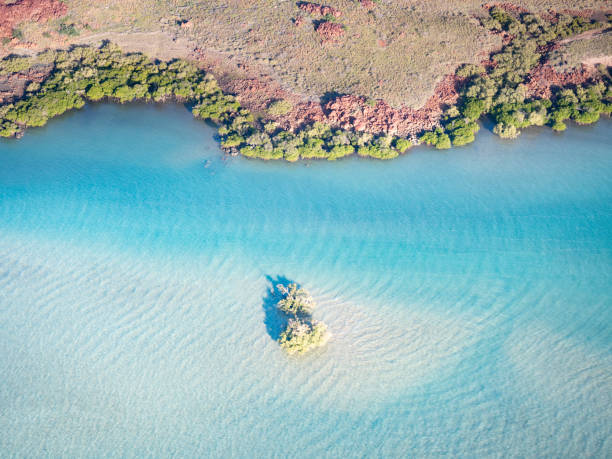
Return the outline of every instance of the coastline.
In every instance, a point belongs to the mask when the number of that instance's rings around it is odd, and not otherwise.
[[[190,61],[179,59],[167,61],[152,60],[140,53],[125,54],[115,45],[106,42],[99,48],[84,46],[73,47],[66,51],[49,51],[30,57],[8,57],[0,62],[0,84],[5,90],[0,95],[0,136],[22,136],[25,128],[43,125],[49,118],[93,101],[108,100],[123,103],[135,101],[176,101],[186,103],[195,116],[218,124],[222,149],[228,153],[266,160],[271,159],[322,159],[333,160],[352,155],[391,160],[416,145],[427,144],[441,150],[473,142],[482,117],[489,117],[495,124],[493,131],[502,138],[516,138],[525,127],[548,125],[558,132],[565,129],[565,120],[572,120],[579,124],[590,124],[612,112],[612,79],[609,67],[573,70],[562,75],[547,64],[548,55],[562,42],[569,43],[576,37],[610,32],[610,18],[607,25],[578,16],[553,16],[548,19],[526,13],[516,14],[510,9],[493,6],[488,9],[489,16],[481,20],[483,26],[502,36],[505,46],[489,55],[482,65],[464,64],[438,84],[435,94],[422,110],[395,109],[382,100],[371,100],[360,96],[340,95],[319,103],[294,104],[291,99],[265,97],[254,102],[243,94],[251,92],[266,91],[266,85],[256,84],[228,93],[220,86],[229,87],[232,82],[219,85],[211,72],[205,73]],[[86,65],[90,74],[82,75],[81,65]],[[111,71],[106,62],[109,58],[113,61]],[[187,76],[181,71],[189,68]]]

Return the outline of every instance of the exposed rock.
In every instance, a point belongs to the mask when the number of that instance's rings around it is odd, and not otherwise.
[[[452,105],[457,101],[458,97],[457,87],[464,81],[454,76],[450,75],[437,85],[434,94],[421,109],[416,110],[405,107],[396,108],[392,107],[382,100],[377,101],[373,104],[363,97],[351,96],[342,96],[327,103],[324,107],[328,122],[337,126],[375,133],[388,133],[403,136],[413,135],[425,129],[430,129],[436,126],[445,106]]]
[[[374,9],[376,5],[373,0],[361,0],[360,2],[363,7],[369,10]]]
[[[596,13],[596,11],[592,9],[584,9],[580,10],[570,9],[566,9],[559,11],[563,14],[571,16],[579,16],[588,19],[593,17]]]
[[[584,65],[580,68],[567,72],[558,72],[550,64],[540,64],[531,71],[528,80],[528,95],[531,97],[546,98],[550,98],[552,94],[551,88],[556,87],[565,87],[575,85],[579,85],[598,78],[596,71]]]
[[[11,102],[22,97],[24,93],[28,83],[33,82],[41,83],[49,74],[51,70],[51,66],[37,66],[25,72],[20,72],[8,75],[4,75],[0,76],[0,104],[10,103]]]
[[[42,22],[51,18],[63,16],[67,12],[67,7],[63,2],[56,0],[18,0],[16,3],[10,3],[0,2],[0,37],[10,37],[14,28],[19,24],[25,21],[31,20],[37,22]]]
[[[438,84],[433,95],[422,108],[416,110],[405,107],[395,108],[380,100],[373,102],[364,97],[349,95],[339,96],[325,103],[307,102],[295,103],[292,112],[275,119],[283,129],[295,130],[316,121],[320,121],[338,128],[375,133],[389,133],[402,136],[413,136],[424,130],[431,129],[436,126],[445,107],[456,103],[458,96],[458,87],[465,81],[450,74],[442,82]]]
[[[344,35],[345,31],[343,25],[326,21],[324,21],[319,23],[316,27],[316,32],[322,37],[324,42],[331,42],[336,41]]]
[[[228,81],[223,84],[223,90],[236,95],[240,103],[251,110],[257,112],[265,112],[271,100],[288,99],[288,95],[277,85],[271,82],[266,82],[255,78],[245,79],[233,79]]]
[[[306,2],[298,2],[298,7],[302,10],[310,14],[315,15],[323,16],[330,15],[337,18],[342,16],[342,12],[332,7],[328,6],[324,6],[319,4]]]

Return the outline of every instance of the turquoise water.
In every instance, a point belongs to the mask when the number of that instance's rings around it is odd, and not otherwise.
[[[22,140],[0,140],[0,453],[6,457],[76,456],[87,457],[416,457],[446,456],[609,457],[612,448],[612,125],[609,121],[557,135],[548,130],[527,130],[518,141],[503,142],[484,131],[473,146],[442,152],[420,148],[390,163],[359,160],[305,164],[269,163],[222,157],[209,129],[181,107],[124,107],[100,105],[55,120],[44,128],[29,130]],[[305,358],[287,358],[271,338],[276,332],[268,292],[275,278],[300,281],[319,302],[314,316],[326,322],[333,336],[328,346]]]

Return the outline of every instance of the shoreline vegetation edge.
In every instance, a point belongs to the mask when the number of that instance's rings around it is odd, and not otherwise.
[[[566,119],[581,124],[592,124],[602,116],[612,114],[612,79],[610,67],[599,65],[597,76],[582,84],[556,87],[549,97],[529,97],[527,85],[530,72],[541,62],[559,40],[602,27],[611,28],[612,15],[606,25],[578,16],[559,15],[549,19],[528,13],[514,14],[494,5],[481,23],[489,30],[507,37],[505,47],[491,55],[487,65],[464,64],[457,69],[455,76],[461,83],[458,103],[445,109],[438,127],[409,138],[337,128],[318,121],[295,130],[282,130],[274,119],[292,109],[289,101],[277,100],[271,102],[266,113],[253,113],[241,106],[235,96],[223,93],[214,77],[189,61],[178,59],[167,62],[152,60],[140,53],[125,54],[114,44],[105,41],[100,47],[78,46],[62,51],[49,50],[32,57],[9,56],[0,61],[0,75],[31,74],[32,78],[21,97],[0,106],[0,137],[20,137],[27,127],[43,126],[50,119],[72,109],[82,108],[86,103],[106,100],[124,103],[136,101],[186,103],[194,116],[217,124],[221,148],[228,153],[266,160],[281,159],[293,162],[302,159],[321,159],[334,160],[355,154],[376,159],[391,159],[403,154],[414,145],[423,144],[442,149],[473,143],[479,126],[477,121],[486,116],[494,122],[493,132],[503,138],[516,138],[524,127],[549,126],[556,131],[566,130]]]

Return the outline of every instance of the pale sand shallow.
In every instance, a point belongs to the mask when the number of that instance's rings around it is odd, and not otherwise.
[[[502,142],[484,132],[473,146],[444,153],[421,149],[393,162],[349,161],[292,165],[221,158],[209,131],[181,107],[133,107],[99,106],[58,119],[18,140],[1,141],[0,178],[0,402],[0,449],[14,456],[241,456],[351,457],[374,456],[605,456],[610,449],[611,403],[612,167],[609,121],[587,129],[570,128],[563,136],[532,129],[515,142]],[[281,276],[304,283],[319,304],[315,317],[326,322],[334,335],[326,347],[303,359],[286,358],[268,334],[266,306],[271,279]]]

